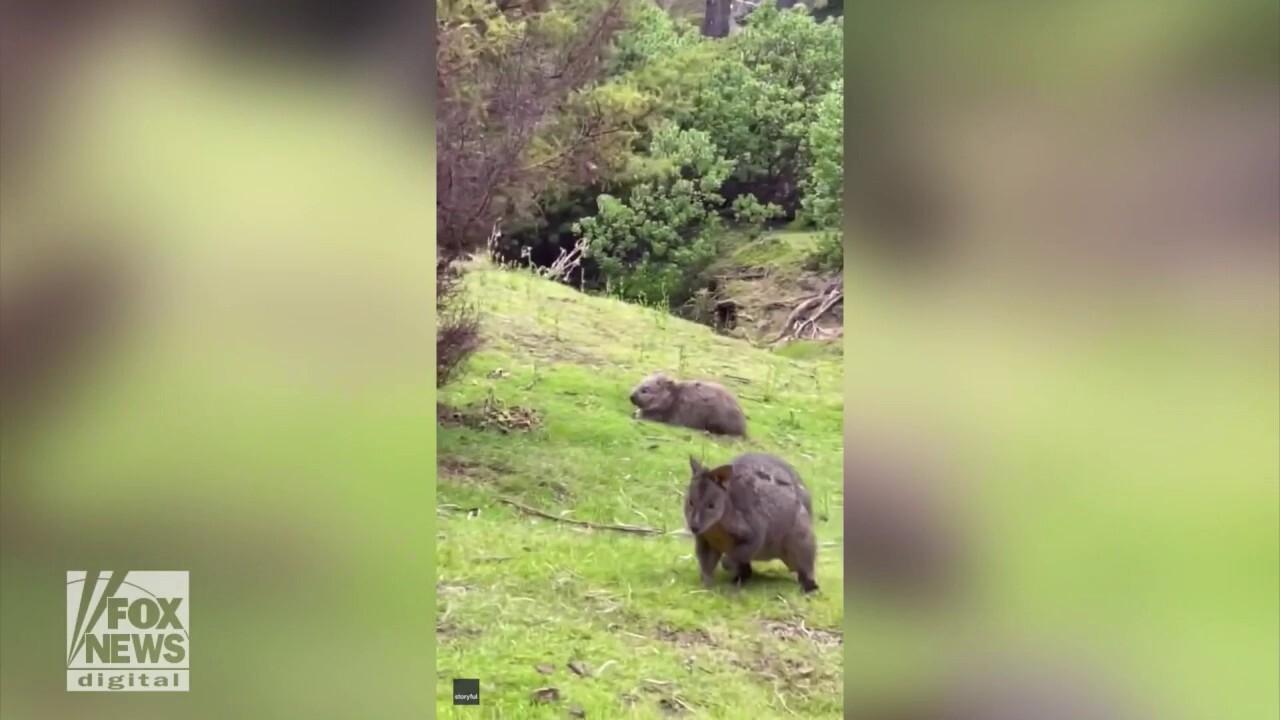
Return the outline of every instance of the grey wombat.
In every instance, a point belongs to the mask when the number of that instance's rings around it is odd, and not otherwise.
[[[720,384],[698,380],[680,382],[663,373],[654,373],[643,379],[630,394],[630,402],[638,408],[635,417],[722,435],[746,436],[746,421],[741,407],[730,391]]]
[[[814,576],[816,544],[812,526],[812,501],[797,472],[787,462],[769,455],[748,453],[739,456],[728,464],[712,469],[705,468],[696,458],[690,457],[692,475],[686,497],[685,518],[689,529],[695,537],[695,551],[700,567],[703,586],[711,587],[715,565],[723,559],[723,566],[734,574],[734,582],[740,585],[752,577],[752,562],[779,559],[798,576],[799,585],[807,594],[818,589]]]

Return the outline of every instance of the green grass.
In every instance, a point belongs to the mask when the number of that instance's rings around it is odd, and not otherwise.
[[[741,267],[768,267],[775,273],[780,271],[793,279],[802,269],[808,257],[816,248],[821,233],[788,231],[767,234],[757,239],[742,241],[734,247],[727,261],[731,265]]]
[[[576,704],[591,718],[664,717],[664,705],[703,717],[841,717],[843,687],[841,521],[842,369],[838,360],[790,360],[714,334],[709,329],[608,298],[592,297],[519,273],[483,267],[469,275],[469,289],[482,311],[487,342],[462,379],[442,392],[440,400],[458,407],[487,400],[533,409],[544,419],[532,432],[509,434],[443,426],[438,433],[437,605],[438,713],[443,717],[561,718]],[[682,501],[690,454],[718,463],[751,449],[775,453],[794,463],[813,492],[820,547],[817,577],[822,591],[807,599],[781,563],[761,564],[762,581],[735,594],[721,570],[717,587],[708,592],[700,586],[690,538],[683,535]],[[627,394],[640,377],[659,368],[686,377],[718,379],[737,390],[749,418],[749,441],[711,440],[701,433],[633,420]],[[656,537],[592,530],[522,514],[498,499],[509,498],[552,514],[592,522],[641,525],[665,531]],[[482,702],[479,708],[453,708],[451,677],[480,677]],[[530,697],[544,686],[558,688],[560,702],[537,705]],[[584,662],[590,677],[578,677],[566,664]]]
[[[807,340],[796,340],[778,348],[774,351],[778,356],[795,359],[841,358],[843,354],[843,345],[838,342]]]

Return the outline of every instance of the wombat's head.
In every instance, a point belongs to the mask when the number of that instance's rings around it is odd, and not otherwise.
[[[691,533],[698,535],[717,524],[722,517],[728,504],[728,485],[732,477],[732,465],[726,465],[711,469],[706,468],[695,458],[690,456],[690,464],[692,475],[686,498],[685,516],[687,525]]]
[[[660,409],[668,407],[674,402],[675,396],[676,380],[662,373],[654,373],[643,379],[633,390],[629,397],[631,403],[639,408],[649,410]]]

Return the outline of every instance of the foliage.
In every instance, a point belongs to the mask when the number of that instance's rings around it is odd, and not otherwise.
[[[843,253],[844,237],[841,232],[825,232],[819,235],[816,246],[807,259],[805,265],[808,269],[827,272],[838,272],[842,271],[844,263]]]
[[[790,216],[799,208],[799,181],[805,174],[803,149],[821,98],[830,91],[832,80],[841,76],[843,61],[843,24],[839,19],[816,24],[803,6],[780,11],[771,0],[750,15],[742,32],[722,43],[725,49],[702,75],[702,91],[694,107],[678,116],[681,126],[702,129],[711,134],[723,154],[738,161],[725,197],[749,193],[766,202],[778,203]]]
[[[807,219],[819,228],[838,228],[842,217],[844,141],[843,112],[843,80],[837,80],[831,84],[831,89],[817,104],[814,120],[809,127],[804,149],[808,158],[807,176],[804,180],[802,203]]]
[[[574,229],[588,240],[588,251],[619,296],[640,302],[679,304],[689,297],[692,283],[717,255],[716,236],[721,224],[717,209],[724,199],[716,192],[733,168],[733,163],[719,155],[708,134],[697,130],[683,130],[669,124],[657,131],[642,171],[648,178],[632,186],[624,199],[603,193],[598,199],[598,213],[577,223]]]
[[[826,230],[820,237],[816,252],[809,258],[809,266],[816,270],[838,271],[843,268],[842,204],[843,200],[843,79],[832,83],[830,91],[819,102],[806,141],[806,153],[809,157],[808,174],[804,181],[802,203],[806,219],[818,228]]]
[[[608,66],[608,76],[613,77],[622,76],[641,69],[662,58],[669,58],[688,48],[698,45],[700,40],[696,27],[687,21],[671,16],[655,3],[647,2],[635,6],[629,14],[627,27],[618,34]]]
[[[733,216],[737,222],[750,225],[760,225],[780,215],[782,211],[776,204],[763,204],[752,195],[743,195],[734,199],[731,205]]]
[[[437,359],[443,363],[461,363],[478,344],[474,321],[454,306],[456,284],[439,279],[452,273],[456,261],[483,248],[501,223],[529,214],[540,194],[589,178],[603,139],[615,130],[603,106],[581,90],[592,87],[603,71],[607,48],[623,23],[623,0],[567,0],[544,12],[529,13],[522,6],[510,11],[480,0],[464,0],[438,7],[436,68],[437,144]],[[437,377],[442,384],[454,375],[450,369],[437,366]]]
[[[779,218],[830,227],[839,226],[842,91],[842,21],[815,22],[804,6],[781,10],[770,2],[750,15],[743,30],[728,39],[703,38],[689,21],[672,17],[657,4],[644,2],[625,7],[626,26],[615,35],[597,81],[565,97],[530,146],[540,157],[558,157],[552,139],[608,117],[608,129],[590,138],[589,173],[561,172],[539,186],[537,212],[508,213],[503,239],[493,251],[501,262],[548,264],[583,239],[589,251],[570,281],[587,290],[605,289],[632,301],[680,305],[697,291],[699,282],[720,251],[729,224],[749,238],[759,237],[766,222]],[[824,253],[823,268],[838,262],[839,240]]]
[[[689,26],[651,6],[635,10],[632,25],[619,35],[611,80],[599,89],[601,97],[633,97],[632,121],[643,119],[635,111],[644,106],[648,122],[632,122],[634,144],[623,161],[612,165],[614,188],[596,198],[597,214],[570,226],[588,240],[591,256],[605,282],[625,298],[651,302],[661,299],[676,305],[689,296],[697,279],[714,258],[725,220],[732,220],[754,238],[767,220],[796,215],[803,187],[819,194],[814,201],[817,212],[839,212],[840,170],[831,171],[830,163],[840,164],[842,85],[831,83],[841,72],[842,25],[837,22],[815,23],[802,8],[783,12],[770,4],[753,13],[746,29],[732,39],[712,42],[698,37]]]

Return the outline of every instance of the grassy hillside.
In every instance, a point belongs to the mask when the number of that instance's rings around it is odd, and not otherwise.
[[[527,274],[482,267],[469,276],[469,290],[483,314],[487,343],[461,381],[443,391],[439,400],[456,411],[444,414],[438,436],[437,641],[438,674],[437,707],[441,717],[563,718],[580,709],[589,718],[659,718],[675,713],[717,718],[808,716],[840,718],[842,697],[841,477],[842,371],[839,360],[791,360],[715,334],[705,327],[611,299],[586,296]],[[813,492],[820,546],[817,576],[822,592],[806,599],[780,562],[759,566],[761,581],[735,594],[722,570],[712,592],[701,588],[691,539],[683,534],[682,501],[690,453],[716,464],[750,449],[777,453],[796,465]],[[682,376],[720,379],[739,393],[748,417],[751,440],[713,440],[700,433],[633,420],[627,395],[638,378],[659,368]],[[571,520],[652,527],[657,536],[593,529],[538,517],[503,500]],[[478,708],[453,708],[451,678],[480,678],[482,705]]]

